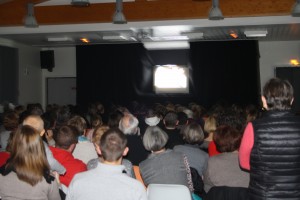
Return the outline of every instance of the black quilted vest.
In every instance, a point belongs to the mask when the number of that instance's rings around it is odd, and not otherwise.
[[[300,200],[300,118],[287,111],[269,111],[265,113],[264,117],[253,122],[254,134],[254,145],[251,153],[250,164],[251,168],[250,173],[250,184],[249,186],[250,196],[252,200],[278,200],[287,199]]]

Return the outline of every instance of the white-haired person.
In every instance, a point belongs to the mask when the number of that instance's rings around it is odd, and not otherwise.
[[[121,119],[119,123],[119,129],[126,135],[127,141],[127,145],[130,150],[126,157],[125,158],[132,162],[133,165],[139,165],[139,163],[147,158],[148,153],[145,149],[143,145],[142,138],[140,134],[140,130],[138,126],[139,122],[137,118],[131,114],[127,113],[125,113],[123,117]]]

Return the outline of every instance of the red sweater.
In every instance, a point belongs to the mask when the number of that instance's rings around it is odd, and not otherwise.
[[[4,165],[9,158],[10,157],[10,153],[6,152],[0,152],[0,167]]]
[[[214,141],[211,141],[209,144],[208,148],[208,152],[210,157],[213,156],[220,154],[221,153],[217,150],[216,145]]]
[[[82,160],[76,159],[75,159],[71,153],[65,150],[49,146],[49,147],[53,154],[54,158],[58,161],[66,168],[66,172],[64,175],[60,175],[60,182],[66,186],[68,187],[70,183],[75,175],[76,174],[87,170],[86,164],[81,161]]]

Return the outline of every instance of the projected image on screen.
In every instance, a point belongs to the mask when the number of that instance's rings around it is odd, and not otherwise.
[[[188,68],[186,67],[175,65],[159,65],[161,66],[156,66],[156,68],[154,74],[154,84],[155,92],[158,93],[189,93],[188,79],[189,75]]]

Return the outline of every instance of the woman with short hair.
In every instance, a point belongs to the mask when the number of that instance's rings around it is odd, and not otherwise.
[[[186,157],[182,153],[171,150],[164,148],[168,140],[168,136],[163,130],[156,126],[149,126],[146,130],[143,139],[143,144],[146,150],[151,151],[151,153],[147,159],[143,161],[139,164],[140,170],[141,175],[146,186],[150,184],[178,184],[187,186],[193,192],[193,186],[188,162]]]
[[[28,125],[24,125],[17,129],[12,140],[11,151],[11,155],[9,160],[4,166],[0,168],[0,196],[4,199],[31,199],[56,200],[60,199],[58,184],[55,180],[55,178],[50,175],[50,168],[46,156],[43,142],[38,131]]]

